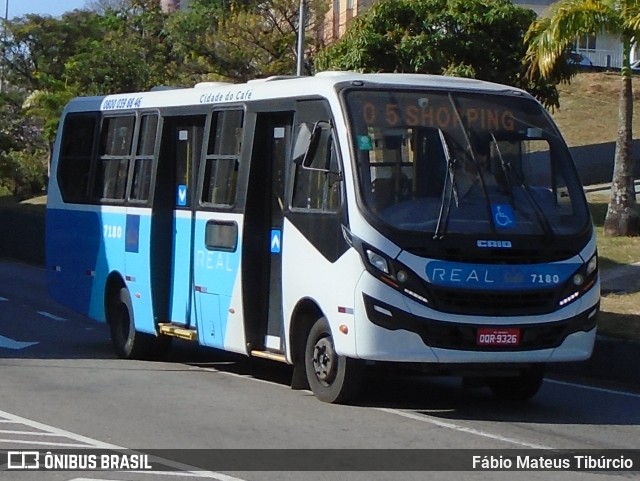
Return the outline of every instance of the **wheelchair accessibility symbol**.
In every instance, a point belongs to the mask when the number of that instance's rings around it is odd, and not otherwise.
[[[492,212],[494,223],[497,228],[511,228],[515,226],[515,218],[514,213],[512,207],[508,204],[491,204]]]

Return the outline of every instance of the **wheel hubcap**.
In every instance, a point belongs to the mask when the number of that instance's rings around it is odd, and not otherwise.
[[[313,355],[313,366],[316,377],[322,383],[329,386],[335,378],[336,362],[336,357],[332,342],[329,337],[324,337],[316,342]]]

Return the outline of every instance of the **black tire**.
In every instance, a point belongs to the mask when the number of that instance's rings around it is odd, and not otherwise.
[[[530,399],[536,395],[543,381],[544,375],[544,367],[540,366],[524,369],[519,376],[490,378],[487,382],[490,389],[495,396],[502,400],[513,401],[524,401]]]
[[[329,403],[344,403],[354,400],[357,396],[362,385],[363,367],[360,361],[342,356],[336,353],[330,328],[326,318],[322,317],[316,321],[309,332],[306,343],[304,363],[307,378],[310,387],[315,396],[321,401]]]
[[[135,327],[133,311],[129,291],[125,288],[121,288],[116,296],[111,302],[110,308],[108,312],[108,321],[110,328],[112,345],[117,356],[122,359],[158,359],[166,356],[170,348],[171,342],[170,338],[162,337],[159,338],[152,335],[136,331]]]

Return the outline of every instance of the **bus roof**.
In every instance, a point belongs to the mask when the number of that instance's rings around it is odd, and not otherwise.
[[[352,72],[325,71],[310,77],[278,76],[254,80],[241,84],[233,84],[221,82],[203,82],[191,88],[168,88],[154,89],[148,92],[128,93],[94,97],[80,97],[70,101],[65,112],[99,111],[115,111],[196,105],[213,105],[279,98],[304,97],[314,94],[328,97],[334,93],[335,84],[351,82],[365,86],[379,85],[447,89],[462,91],[511,92],[529,95],[524,91],[514,87],[473,79],[437,75],[390,73],[381,73],[365,74]]]

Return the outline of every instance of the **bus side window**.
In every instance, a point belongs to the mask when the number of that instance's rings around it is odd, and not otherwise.
[[[201,204],[224,205],[229,206],[235,203],[237,187],[239,161],[243,131],[243,122],[244,112],[239,110],[213,112],[205,165],[204,180],[201,199]]]
[[[129,198],[135,201],[145,201],[149,199],[150,191],[150,187],[155,149],[158,123],[158,114],[148,114],[141,116],[137,147],[134,162],[131,192]]]
[[[307,167],[297,163],[295,169],[294,188],[293,192],[292,207],[296,208],[334,212],[340,209],[341,204],[338,157],[331,129],[327,122],[327,127],[323,128],[318,145],[313,157]]]
[[[97,122],[97,116],[84,114],[69,114],[64,121],[62,139],[60,150],[57,179],[60,187],[61,194],[65,202],[86,202],[88,195],[89,175]]]
[[[124,200],[133,138],[134,116],[118,117],[105,118],[102,126],[99,158],[94,185],[94,196],[101,199],[112,200]]]

